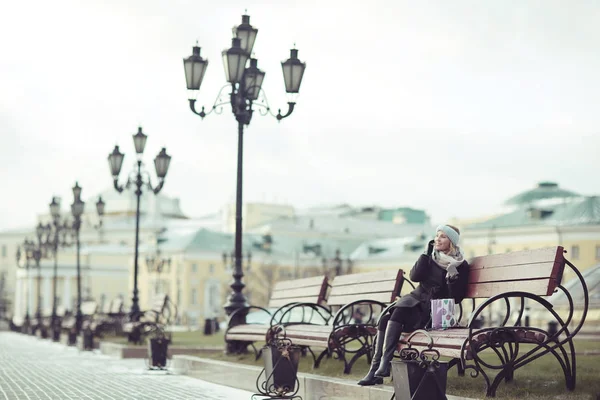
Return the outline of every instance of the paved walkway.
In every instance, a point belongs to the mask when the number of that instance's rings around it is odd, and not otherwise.
[[[54,400],[91,399],[103,400],[144,399],[177,400],[182,399],[233,400],[249,399],[253,393],[214,384],[189,377],[151,371],[147,371],[144,360],[136,359],[121,360],[96,353],[79,351],[75,348],[25,335],[9,332],[0,332],[0,400],[9,399],[50,399]]]

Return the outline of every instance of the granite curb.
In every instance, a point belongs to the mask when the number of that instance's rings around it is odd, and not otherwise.
[[[185,375],[214,383],[248,391],[257,391],[256,384],[257,379],[262,370],[261,367],[246,365],[214,360],[187,355],[174,355],[171,367],[174,373]],[[355,380],[325,377],[311,374],[298,373],[299,387],[298,395],[304,400],[338,400],[349,399],[372,400],[389,400],[393,392],[393,387],[389,385],[381,385],[361,387],[357,385]],[[470,398],[447,395],[448,400],[475,400]]]

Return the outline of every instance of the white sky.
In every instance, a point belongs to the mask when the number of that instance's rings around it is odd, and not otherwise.
[[[0,228],[33,224],[37,213],[45,212],[53,194],[71,200],[70,187],[78,179],[85,199],[112,185],[106,158],[116,143],[126,153],[124,172],[130,169],[133,151],[131,136],[140,124],[149,136],[145,159],[148,165],[163,145],[173,158],[163,193],[181,198],[183,210],[191,217],[214,211],[235,197],[237,128],[229,108],[202,121],[188,109],[182,61],[197,40],[210,62],[198,101],[209,107],[225,81],[220,52],[231,45],[231,27],[239,23],[245,8],[259,31],[254,52],[267,76],[263,86],[274,109],[287,105],[279,62],[289,57],[289,49],[295,43],[307,68],[294,115],[280,123],[256,113],[245,135],[244,201],[286,201],[298,207],[346,202],[357,205],[409,206],[428,210],[436,223],[452,216],[469,217],[493,213],[503,200],[544,180],[555,180],[563,187],[585,194],[599,194],[600,102],[600,4],[596,1],[417,1],[379,0],[360,2],[317,0],[294,1],[114,0],[4,1],[0,7],[0,91],[1,173]]]

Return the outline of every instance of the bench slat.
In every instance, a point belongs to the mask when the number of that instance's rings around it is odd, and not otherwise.
[[[265,335],[253,334],[238,334],[232,333],[234,334],[228,334],[225,338],[226,341],[231,341],[235,340],[239,341],[256,342],[264,342],[265,340]]]
[[[324,277],[322,276],[317,276],[315,277],[303,278],[276,282],[274,286],[273,292],[289,289],[303,287],[307,287],[316,286],[320,287],[323,283]]]
[[[270,308],[278,308],[285,305],[293,302],[297,302],[312,303],[314,304],[317,299],[317,297],[313,296],[309,296],[307,297],[303,297],[291,299],[271,299],[268,306]],[[321,303],[323,303],[322,300]]]
[[[511,266],[560,261],[563,257],[563,248],[560,246],[528,250],[518,251],[507,253],[481,256],[473,258],[469,263],[472,270],[476,269],[500,267]]]
[[[374,293],[366,294],[362,293],[337,296],[329,296],[327,304],[331,306],[342,306],[358,300],[372,300],[377,301],[388,304],[393,301],[391,292],[386,292],[384,293]]]
[[[330,297],[334,297],[339,296],[353,294],[365,294],[367,298],[373,293],[379,293],[383,292],[387,293],[389,300],[391,294],[394,290],[396,283],[394,279],[390,281],[359,283],[348,285],[339,286],[335,285],[331,288]]]
[[[385,271],[380,271],[364,273],[360,273],[336,276],[332,283],[332,287],[336,286],[345,285],[350,285],[360,283],[376,282],[385,281],[394,281],[398,280],[398,275],[402,273],[401,270],[383,270]]]
[[[498,266],[491,268],[482,268],[470,270],[469,277],[469,282],[484,282],[503,281],[526,280],[530,279],[551,278],[554,267],[554,261],[550,262],[546,262],[534,263],[526,265],[518,265]]]
[[[468,298],[488,298],[501,293],[513,291],[518,291],[529,292],[541,296],[546,296],[552,294],[547,291],[554,286],[556,286],[551,283],[555,280],[549,279],[535,279],[537,280],[519,281],[489,282],[477,283],[469,283],[466,296]]]
[[[321,285],[318,286],[302,287],[285,289],[277,292],[273,292],[271,298],[274,299],[292,299],[302,297],[312,296],[319,297],[322,288]]]

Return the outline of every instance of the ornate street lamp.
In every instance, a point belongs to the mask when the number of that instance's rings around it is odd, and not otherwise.
[[[45,245],[51,251],[54,263],[53,269],[52,288],[53,295],[51,321],[52,339],[57,342],[60,338],[61,322],[57,314],[57,303],[58,299],[57,294],[58,268],[58,251],[59,247],[67,247],[73,244],[66,239],[69,234],[74,238],[76,234],[73,225],[69,223],[66,219],[61,220],[61,209],[60,198],[54,196],[49,206],[52,222],[43,227],[47,234]],[[100,221],[99,225],[102,225],[102,217],[104,213],[104,203],[100,197],[96,205]],[[80,187],[78,190],[80,196]]]
[[[40,261],[43,255],[45,249],[42,242],[43,241],[44,229],[40,222],[36,228],[36,234],[37,242],[32,241],[25,239],[21,247],[18,248],[16,256],[17,260],[17,266],[27,270],[27,280],[29,284],[29,277],[30,261],[34,260],[35,267],[38,271],[37,275],[36,294],[37,299],[35,315],[36,324],[32,327],[31,334],[34,334],[41,325],[42,310],[41,312],[41,270]],[[27,308],[24,326],[30,327],[29,306],[29,291],[27,294]],[[21,258],[25,258],[25,265],[21,264]],[[22,246],[23,251],[20,250]]]
[[[189,105],[193,112],[203,118],[212,112],[221,113],[223,105],[230,104],[234,115],[238,123],[238,147],[237,170],[235,246],[233,280],[231,287],[232,291],[225,306],[226,314],[231,315],[234,311],[247,306],[247,300],[242,291],[245,285],[242,281],[243,274],[242,263],[242,190],[243,136],[244,125],[249,125],[255,106],[261,107],[261,115],[271,114],[278,120],[288,117],[294,110],[295,102],[288,102],[288,111],[283,115],[280,109],[277,115],[273,114],[261,88],[265,75],[257,66],[257,60],[251,57],[252,51],[258,30],[250,25],[250,19],[249,15],[242,15],[242,23],[233,29],[232,47],[222,52],[227,84],[220,91],[210,111],[206,113],[204,107],[198,112],[195,106],[196,101],[195,97],[200,88],[209,61],[204,59],[200,55],[200,47],[194,46],[192,55],[184,60],[184,66],[187,88],[191,93]],[[290,58],[282,63],[286,93],[298,94],[306,64],[297,59],[298,50],[292,48]],[[227,100],[222,99],[223,93],[228,87],[231,91]],[[235,313],[241,319],[246,317],[241,313]]]
[[[81,199],[81,189],[77,182],[73,188],[74,201],[71,205],[71,213],[73,217],[73,222],[72,229],[74,233],[76,248],[77,287],[77,303],[76,314],[75,337],[79,335],[82,325],[81,298],[81,277],[80,254],[80,239],[81,217],[84,211],[85,204]]]
[[[98,224],[94,225],[94,229],[98,230],[100,243],[104,242],[103,241],[103,219],[105,207],[105,203],[102,198],[103,197],[99,196],[96,205],[97,214],[99,218],[99,220]]]
[[[26,273],[26,294],[25,298],[26,300],[25,309],[26,307],[24,321],[20,331],[23,333],[28,333],[30,325],[29,302],[30,293],[29,292],[29,271],[30,267],[29,260],[30,260],[26,255],[27,251],[25,249],[28,241],[26,238],[23,245],[23,251],[21,246],[17,247],[16,256],[16,263],[19,268],[25,269]],[[23,257],[25,262],[23,264],[22,262]]]
[[[54,263],[53,268],[53,275],[52,290],[53,296],[51,320],[50,324],[52,333],[52,341],[60,341],[61,324],[57,314],[57,290],[58,268],[58,248],[62,246],[67,246],[71,244],[66,241],[67,234],[72,233],[72,228],[66,220],[61,221],[61,211],[60,198],[53,196],[52,201],[49,205],[50,212],[52,219],[52,223],[47,225],[46,229],[49,231],[47,245],[52,251],[53,259]]]
[[[135,244],[134,269],[134,285],[130,317],[132,321],[138,321],[140,317],[140,312],[138,290],[139,225],[140,219],[140,201],[142,193],[142,186],[145,184],[154,194],[158,194],[164,185],[164,181],[170,165],[171,157],[166,153],[166,149],[163,147],[154,160],[155,169],[158,180],[158,185],[154,188],[151,183],[149,174],[144,170],[142,170],[142,158],[148,136],[144,134],[140,126],[137,133],[133,137],[134,145],[137,157],[137,166],[135,170],[130,172],[126,184],[123,186],[119,185],[118,180],[124,158],[124,154],[119,151],[119,147],[115,146],[114,150],[108,157],[110,169],[114,184],[114,188],[120,193],[126,188],[130,187],[132,182],[136,185],[136,189],[135,193],[137,198],[136,213]]]

